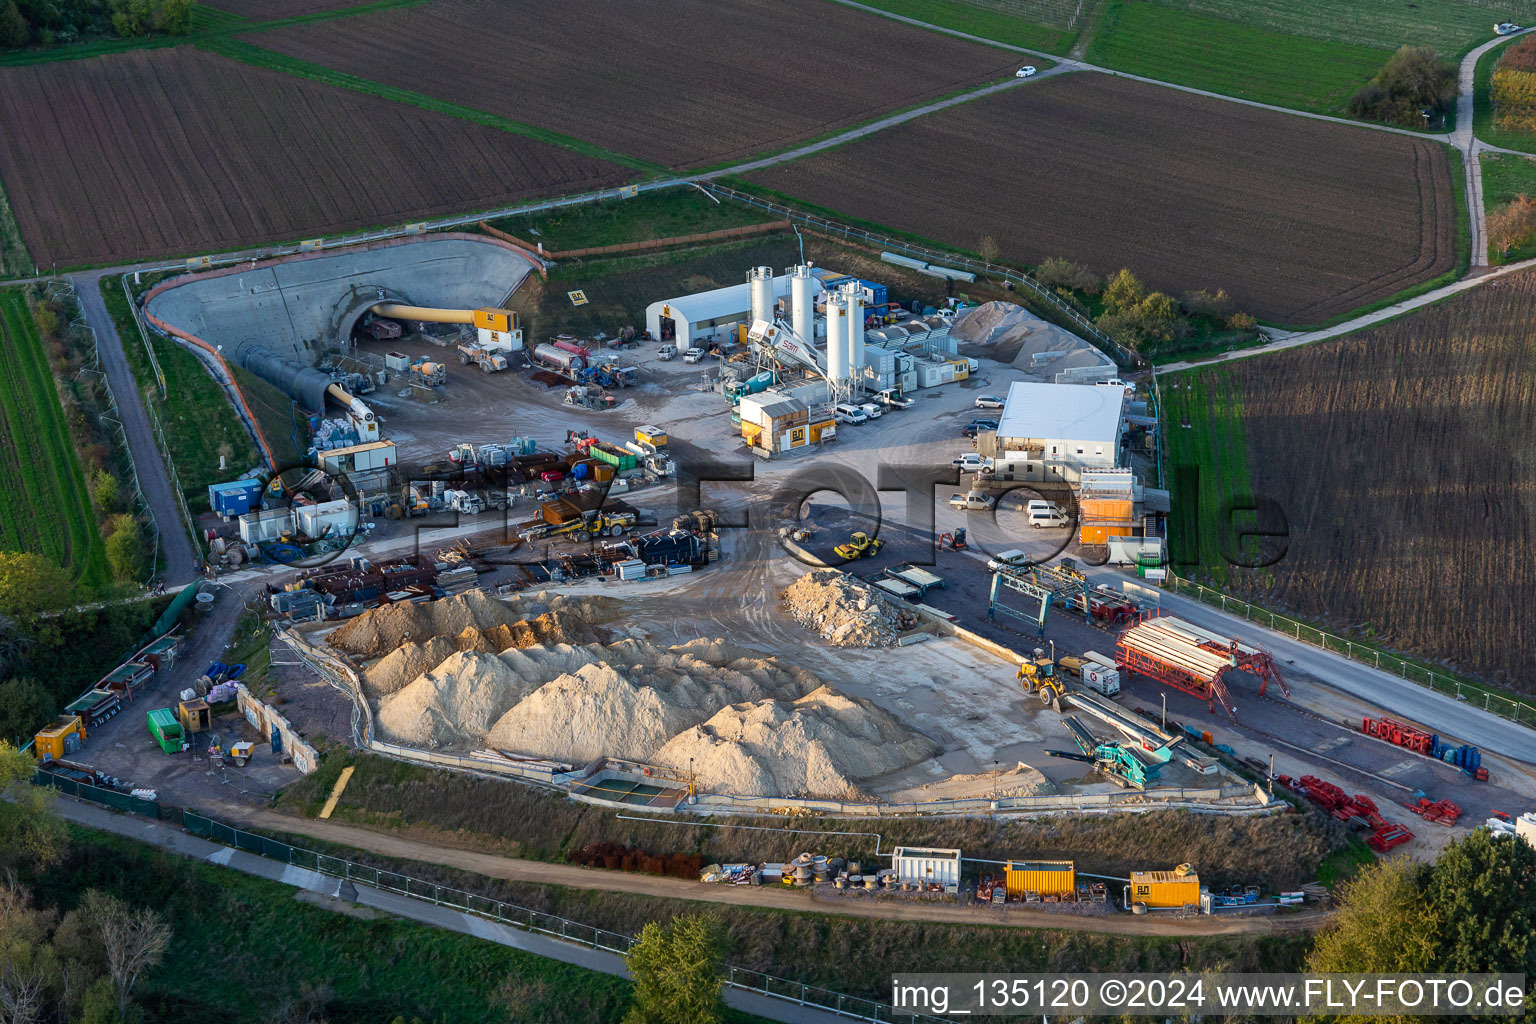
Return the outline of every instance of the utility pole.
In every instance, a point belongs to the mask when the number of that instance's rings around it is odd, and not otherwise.
[[[1162,710],[1161,717],[1162,729],[1166,734],[1166,691],[1161,692],[1162,704]]]
[[[1268,797],[1273,800],[1273,789],[1275,773],[1274,766],[1274,754],[1270,753],[1270,759],[1268,785]]]

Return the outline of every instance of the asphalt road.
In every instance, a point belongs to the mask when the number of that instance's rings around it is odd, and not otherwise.
[[[334,895],[338,882],[336,878],[207,841],[157,821],[112,812],[92,804],[62,798],[55,804],[57,812],[68,821],[150,844],[175,853],[326,896]],[[447,907],[358,884],[358,904],[396,916],[467,935],[609,975],[630,977],[620,955],[525,931]],[[833,1024],[848,1017],[748,991],[727,988],[724,993],[727,1004],[736,1009],[785,1024]]]
[[[102,365],[117,401],[119,416],[127,436],[130,453],[141,488],[159,532],[160,548],[165,558],[164,581],[173,585],[189,583],[196,578],[198,562],[185,524],[138,388],[123,349],[123,343],[101,297],[98,282],[111,271],[91,271],[73,277],[82,312],[95,332]]]

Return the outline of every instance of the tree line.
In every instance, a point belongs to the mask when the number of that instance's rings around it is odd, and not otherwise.
[[[0,0],[0,49],[17,49],[31,45],[46,47],[68,44],[95,36],[114,35],[123,38],[159,32],[175,36],[185,35],[192,31],[196,0]]]

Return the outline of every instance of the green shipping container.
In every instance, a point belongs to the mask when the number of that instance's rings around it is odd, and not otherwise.
[[[171,710],[163,708],[147,712],[148,727],[150,734],[165,754],[181,752],[184,738],[182,727]]]

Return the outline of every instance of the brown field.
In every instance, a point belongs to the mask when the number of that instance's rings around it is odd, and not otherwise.
[[[1289,523],[1288,550],[1271,571],[1225,571],[1224,586],[1254,600],[1523,691],[1536,692],[1536,457],[1529,439],[1536,414],[1536,274],[1527,273],[1489,284],[1383,327],[1338,340],[1181,376],[1186,386],[1174,391],[1164,382],[1169,424],[1189,419],[1191,429],[1169,431],[1175,481],[1182,452],[1213,445],[1245,451],[1250,489],[1279,503]],[[1207,528],[1214,523],[1214,512],[1201,510]],[[1201,475],[1220,470],[1201,464]]]
[[[1011,74],[1022,59],[1003,50],[953,39],[822,0],[629,0],[623,4],[586,0],[550,4],[535,0],[438,0],[429,4],[249,35],[244,40],[302,59],[561,133],[678,169],[740,160]]]
[[[0,176],[30,251],[41,266],[68,266],[224,249],[479,209],[621,183],[631,174],[627,169],[514,134],[226,60],[187,46],[86,60],[53,62],[0,71],[0,110],[28,112],[0,134]]]
[[[1410,138],[1288,116],[1099,74],[1073,72],[944,111],[795,163],[754,173],[750,180],[824,207],[974,251],[982,235],[994,235],[1004,256],[1034,263],[1049,256],[1068,256],[1106,274],[1127,265],[1158,289],[1226,288],[1240,307],[1267,321],[1293,325],[1319,323],[1452,269],[1455,264],[1456,216],[1453,186],[1444,147]]]

